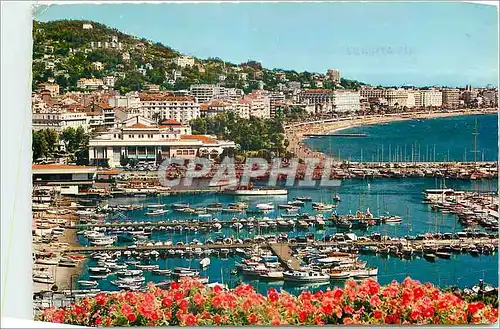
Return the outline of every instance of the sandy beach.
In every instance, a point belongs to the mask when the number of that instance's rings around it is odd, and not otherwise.
[[[466,109],[446,112],[420,112],[379,115],[334,119],[330,119],[317,121],[300,123],[295,123],[285,127],[285,137],[289,142],[288,151],[293,152],[297,158],[326,158],[325,154],[311,150],[303,143],[304,134],[324,134],[336,132],[345,129],[362,126],[415,119],[428,119],[457,116],[466,115],[491,114],[497,113],[497,109]]]
[[[75,282],[78,280],[78,276],[82,271],[85,264],[85,260],[79,262],[76,267],[63,267],[55,265],[42,265],[34,264],[35,268],[44,268],[49,273],[53,275],[58,291],[64,290],[68,290],[75,286]],[[61,255],[61,250],[62,250],[69,246],[78,246],[76,231],[74,228],[66,228],[63,233],[59,236],[57,241],[49,244],[34,244],[34,250],[42,251],[48,251],[52,252],[56,255]],[[52,286],[53,285],[33,282],[33,292],[37,292],[51,290]],[[71,278],[73,275],[73,284],[71,284]]]

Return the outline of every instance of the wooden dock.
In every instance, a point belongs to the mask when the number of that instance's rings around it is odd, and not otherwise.
[[[275,244],[270,244],[269,246],[271,250],[280,260],[283,265],[287,268],[293,270],[299,270],[300,268],[300,262],[297,258],[292,255],[292,250],[289,245],[288,243],[273,243]]]

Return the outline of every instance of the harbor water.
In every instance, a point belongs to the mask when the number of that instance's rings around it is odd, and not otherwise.
[[[344,160],[367,162],[411,162],[474,161],[474,150],[476,150],[476,161],[496,161],[498,157],[498,114],[486,114],[484,115],[468,115],[442,118],[409,120],[344,129],[340,132],[347,134],[367,134],[367,137],[354,138],[346,137],[319,137],[309,138],[305,140],[306,145],[313,150],[319,151]]]
[[[415,235],[430,232],[457,232],[463,229],[458,222],[456,216],[432,211],[430,205],[422,203],[424,190],[445,187],[468,191],[497,191],[497,182],[493,180],[446,180],[431,178],[415,178],[411,179],[375,179],[371,180],[353,179],[343,180],[340,186],[332,188],[290,188],[287,196],[267,197],[239,197],[214,193],[208,194],[147,197],[125,197],[108,199],[109,205],[124,204],[138,204],[142,205],[165,204],[165,208],[174,203],[187,203],[191,208],[204,207],[211,203],[220,202],[227,209],[227,204],[242,201],[248,203],[250,211],[259,203],[272,203],[275,209],[265,214],[225,213],[214,213],[209,216],[199,217],[195,214],[187,214],[170,210],[166,213],[158,216],[146,216],[147,208],[123,212],[122,218],[112,215],[108,215],[108,221],[116,221],[123,220],[123,215],[133,222],[170,221],[184,219],[196,219],[200,221],[209,221],[216,218],[222,221],[252,216],[256,218],[268,217],[276,218],[286,212],[276,206],[292,201],[295,197],[310,196],[313,202],[333,203],[333,197],[336,193],[341,199],[334,211],[323,212],[325,219],[335,212],[339,215],[353,214],[358,210],[364,211],[370,210],[375,216],[387,214],[396,215],[403,217],[402,223],[395,225],[378,225],[365,230],[351,230],[358,235],[365,235],[377,232],[393,236]],[[479,278],[494,286],[498,286],[498,255],[474,257],[468,254],[455,254],[449,259],[440,259],[435,262],[429,262],[422,258],[407,260],[390,256],[386,257],[375,255],[360,255],[360,259],[367,261],[367,266],[379,268],[377,279],[382,285],[395,280],[401,281],[408,276],[423,282],[430,282],[442,286],[456,285],[462,287],[474,285]],[[292,293],[296,293],[304,289],[314,290],[324,289],[329,285],[297,286],[282,282],[250,281],[238,275],[231,274],[231,271],[240,260],[240,256],[232,255],[224,259],[220,257],[211,257],[211,266],[199,273],[203,276],[208,276],[211,282],[227,283],[231,287],[243,281],[251,283],[263,294],[269,287],[282,288]],[[245,227],[238,231],[230,227],[225,227],[217,233],[152,231],[151,241],[167,241],[189,243],[195,239],[201,242],[221,236],[240,238],[253,237],[259,234],[264,236],[278,234],[279,230],[269,230],[259,233],[256,228],[250,230]],[[159,265],[161,269],[172,269],[178,265],[200,269],[199,258],[160,258],[149,263]],[[310,231],[319,239],[337,232],[337,227],[325,226],[323,230],[310,226],[308,230],[296,228],[287,232],[289,237],[303,236]],[[110,282],[117,277],[112,275],[107,278],[99,281],[99,289],[104,290],[118,290]],[[145,271],[146,281],[161,282],[169,280],[169,277],[153,275]],[[89,280],[88,267],[96,264],[96,260],[88,260],[80,279]],[[310,201],[299,212],[313,215],[319,213],[311,209]],[[88,245],[88,241],[81,235],[79,238],[82,245]],[[337,282],[331,281],[330,286],[343,285],[342,281]],[[125,243],[117,242],[119,246]]]

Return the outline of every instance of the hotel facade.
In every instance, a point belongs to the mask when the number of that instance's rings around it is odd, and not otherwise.
[[[235,143],[231,141],[221,141],[209,136],[191,134],[191,128],[173,120],[165,120],[159,124],[146,118],[137,116],[123,121],[121,127],[104,133],[89,141],[89,162],[93,165],[115,167],[120,166],[121,158],[134,159],[139,161],[158,164],[166,158],[176,158],[191,159],[199,156],[214,159],[223,153],[225,149],[231,149],[235,147]]]

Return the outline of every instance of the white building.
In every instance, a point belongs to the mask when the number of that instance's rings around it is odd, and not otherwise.
[[[114,87],[116,79],[114,76],[106,76],[103,78],[103,82],[105,86],[106,85],[110,87]]]
[[[77,128],[81,127],[87,132],[89,128],[89,119],[85,112],[74,112],[52,111],[45,111],[43,112],[37,112],[32,114],[32,129],[36,131],[39,130],[50,128],[60,132],[69,127]]]
[[[249,116],[261,118],[271,118],[271,101],[268,92],[263,90],[254,90],[253,92],[245,96],[242,100],[247,102],[249,106]]]
[[[98,62],[92,62],[92,64],[91,65],[93,70],[98,71],[102,71],[104,68],[103,64],[101,62],[97,61]]]
[[[86,23],[85,22],[82,26],[82,27],[84,30],[93,29],[93,28],[92,24]]]
[[[190,67],[194,66],[195,62],[194,58],[190,56],[181,56],[174,59],[174,63],[181,68]]]
[[[92,79],[82,78],[77,81],[77,86],[78,88],[95,90],[96,89],[98,89],[104,85],[103,80],[101,79]]]
[[[198,156],[205,156],[209,158],[214,158],[220,155],[227,148],[235,148],[234,142],[224,141],[219,141],[210,136],[200,135],[191,135],[190,127],[181,124],[181,123],[169,120],[158,125],[153,121],[138,116],[129,119],[119,128],[105,133],[89,141],[89,162],[95,165],[108,165],[113,168],[120,165],[120,158],[135,159],[140,161],[161,163],[165,158],[177,157],[189,159]]]
[[[125,61],[129,61],[131,58],[129,53],[128,52],[124,52],[122,55],[122,60]]]
[[[422,107],[441,107],[442,105],[442,92],[438,90],[434,90],[430,89],[432,90],[420,90],[420,102]]]
[[[168,119],[172,119],[185,124],[189,123],[193,119],[200,117],[200,105],[193,97],[187,96],[172,96],[157,94],[141,94],[140,96],[141,108],[146,117],[151,119],[156,118],[161,120]]]
[[[204,103],[209,101],[215,98],[219,98],[225,94],[225,88],[218,85],[210,84],[196,84],[190,86],[190,94],[195,97],[198,103]]]
[[[333,111],[340,112],[356,112],[360,110],[360,91],[342,90],[335,90],[333,93],[332,103]]]
[[[127,94],[122,96],[120,95],[116,95],[108,99],[108,104],[113,107],[132,108],[140,108],[141,104],[140,103],[140,99],[137,93],[129,93]]]
[[[316,109],[316,112],[327,112],[331,111],[338,112],[354,112],[360,110],[360,92],[351,90],[339,90],[317,89],[305,89],[299,94],[299,101],[307,105],[314,105]]]

